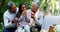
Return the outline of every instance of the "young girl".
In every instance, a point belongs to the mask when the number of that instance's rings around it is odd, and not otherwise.
[[[30,29],[29,25],[30,21],[28,17],[27,19],[27,17],[26,13],[27,15],[26,10],[26,5],[23,3],[19,5],[19,11],[16,17],[18,18],[18,27],[17,31],[19,32],[23,32],[22,31],[24,28],[25,32],[30,32]]]

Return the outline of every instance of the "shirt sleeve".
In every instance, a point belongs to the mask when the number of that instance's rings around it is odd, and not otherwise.
[[[12,25],[12,22],[7,22],[9,21],[7,16],[4,15],[4,27],[7,28],[12,28],[16,27],[16,24],[14,22]]]
[[[8,16],[7,18],[4,14],[3,19],[4,17],[4,26],[9,26],[11,23],[12,22],[8,23]]]
[[[34,19],[34,20],[36,24],[41,25],[43,24],[43,14],[42,14],[38,16],[39,17]]]

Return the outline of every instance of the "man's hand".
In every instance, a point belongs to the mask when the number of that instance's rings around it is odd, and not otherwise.
[[[17,23],[18,19],[19,18],[14,18],[12,21],[12,23]]]
[[[35,19],[35,16],[34,12],[31,12],[31,18]]]

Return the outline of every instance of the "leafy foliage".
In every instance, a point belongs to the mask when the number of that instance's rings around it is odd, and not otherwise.
[[[0,32],[3,32],[4,27],[3,29],[3,23],[0,23]]]

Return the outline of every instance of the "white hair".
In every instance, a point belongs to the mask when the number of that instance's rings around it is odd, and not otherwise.
[[[39,0],[33,0],[33,2],[39,2]]]
[[[39,0],[33,0],[32,4],[37,5],[35,6],[39,8],[40,7],[40,3]]]
[[[11,1],[7,4],[9,8],[10,7],[14,5],[15,5],[15,3]]]
[[[40,3],[38,2],[32,2],[32,4],[33,4],[37,7],[39,8],[40,7]]]

